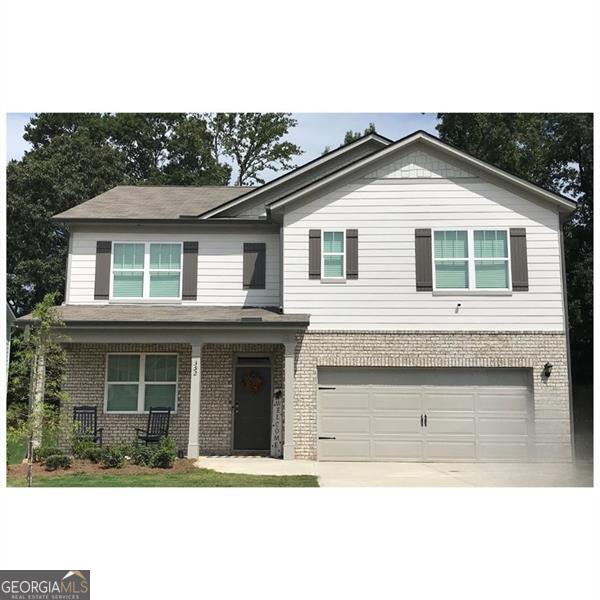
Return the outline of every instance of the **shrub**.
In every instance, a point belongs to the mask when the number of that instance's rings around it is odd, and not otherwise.
[[[158,446],[152,454],[149,462],[149,466],[155,468],[171,468],[176,457],[177,452],[175,443],[173,439],[168,437],[163,437]]]
[[[106,468],[121,468],[125,461],[125,456],[123,452],[121,447],[117,446],[113,446],[111,447],[106,447],[102,452],[101,457],[101,461],[102,465]]]
[[[33,462],[46,462],[47,458],[51,456],[65,455],[59,448],[53,447],[45,447],[41,446],[33,449]]]
[[[93,447],[88,448],[83,457],[84,460],[88,460],[93,463],[97,463],[101,462],[103,454],[103,449],[99,447],[94,445]]]
[[[135,444],[132,449],[131,454],[131,460],[133,464],[141,466],[146,466],[149,464],[153,454],[154,454],[155,450],[150,447],[145,445]]]
[[[63,454],[54,454],[48,456],[45,460],[45,469],[49,471],[55,470],[58,468],[68,469],[71,465],[71,458]]]
[[[80,459],[86,460],[89,452],[97,446],[92,441],[78,440],[74,440],[72,444],[72,452],[74,457]]]

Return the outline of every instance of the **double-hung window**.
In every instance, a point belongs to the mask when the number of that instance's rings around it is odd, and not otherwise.
[[[322,256],[322,267],[321,271],[324,279],[345,279],[345,231],[323,231]]]
[[[181,299],[181,265],[182,243],[140,243],[114,242],[112,257],[112,290],[111,297],[115,299]]]
[[[508,229],[500,230],[435,230],[433,236],[434,289],[443,291],[462,290],[491,291],[510,290],[510,262],[509,258]]]
[[[106,411],[120,413],[136,413],[145,412],[154,407],[167,407],[176,410],[177,385],[177,354],[109,354],[107,358],[106,377]]]

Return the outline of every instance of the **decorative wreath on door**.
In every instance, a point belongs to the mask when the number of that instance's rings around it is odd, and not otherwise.
[[[259,392],[263,385],[264,381],[263,377],[258,373],[254,371],[250,371],[243,376],[242,381],[245,389],[250,392],[255,394]]]

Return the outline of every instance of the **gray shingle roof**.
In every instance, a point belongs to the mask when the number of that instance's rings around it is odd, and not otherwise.
[[[154,219],[158,220],[171,219],[178,219],[180,215],[193,215],[205,212],[250,191],[254,187],[228,186],[117,186],[81,204],[54,216],[56,220],[85,219]]]
[[[66,305],[57,307],[58,316],[67,326],[79,324],[97,324],[107,326],[112,323],[121,325],[128,324],[167,325],[171,326],[182,325],[222,325],[235,324],[241,326],[248,324],[274,326],[304,326],[309,324],[309,314],[281,314],[272,309],[213,306],[152,305],[140,304],[138,305]],[[33,321],[32,313],[18,319],[17,323],[22,326],[29,324]]]

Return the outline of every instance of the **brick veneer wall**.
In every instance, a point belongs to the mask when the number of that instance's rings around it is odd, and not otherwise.
[[[233,367],[236,354],[271,354],[272,358],[273,389],[283,388],[283,345],[261,344],[206,344],[202,350],[199,434],[199,454],[231,454],[233,447]]]
[[[133,441],[135,427],[145,428],[147,424],[148,414],[112,414],[104,412],[106,353],[111,352],[178,352],[178,393],[176,413],[171,415],[170,426],[170,435],[176,441],[178,449],[187,450],[189,425],[191,345],[177,344],[73,344],[69,343],[64,345],[67,355],[67,367],[63,390],[68,393],[68,399],[60,409],[71,416],[74,405],[95,405],[98,409],[98,427],[104,427],[103,440],[105,445]],[[61,439],[61,445],[66,447],[66,439]]]
[[[571,456],[570,418],[566,348],[566,337],[563,333],[513,332],[378,332],[308,331],[297,336],[295,388],[295,430],[296,458],[317,459],[317,367],[493,367],[532,368],[533,377],[536,457],[540,460],[569,460]],[[552,375],[548,380],[541,375],[545,362],[553,363]]]

